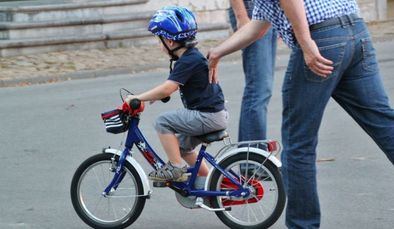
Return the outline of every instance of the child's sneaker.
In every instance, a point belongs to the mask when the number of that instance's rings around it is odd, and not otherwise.
[[[155,171],[153,171],[148,175],[150,180],[157,181],[169,181],[182,182],[187,181],[188,177],[186,173],[187,173],[187,167],[185,166],[181,168],[172,165],[170,161],[161,168]]]

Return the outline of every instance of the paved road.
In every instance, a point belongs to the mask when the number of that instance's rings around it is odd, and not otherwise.
[[[106,135],[99,113],[113,108],[120,103],[117,93],[119,88],[126,87],[136,92],[140,92],[166,79],[166,71],[132,75],[125,75],[96,79],[71,81],[60,83],[18,88],[0,88],[0,145],[2,149],[0,155],[0,228],[88,228],[74,213],[69,196],[70,181],[74,171],[81,161],[92,155],[101,151],[102,147],[109,146],[117,147],[122,139],[121,135]],[[336,103],[331,101],[327,109],[321,129],[318,155],[320,159],[333,159],[334,161],[318,163],[319,190],[323,215],[322,220],[322,228],[392,229],[394,225],[394,172],[393,167],[374,143]],[[166,189],[155,189],[153,196],[147,203],[142,214],[132,228],[225,228],[214,214],[201,210],[187,210],[176,204],[173,192]],[[229,132],[236,140],[237,126],[243,81],[240,62],[221,64],[220,79],[228,102],[227,106],[232,116]],[[168,104],[158,103],[147,107],[142,118],[142,130],[155,148],[160,151],[161,147],[152,127],[152,122],[159,112],[180,106],[179,96],[174,96]],[[394,50],[394,41],[377,45],[384,82],[390,98],[394,101],[394,62],[392,54]],[[284,72],[280,67],[276,74],[275,91],[269,111],[269,137],[276,139],[280,138],[281,107],[280,90]],[[283,216],[273,228],[283,228]],[[221,142],[211,147],[211,152],[220,147]],[[286,62],[286,58],[281,58],[277,63],[282,64]]]

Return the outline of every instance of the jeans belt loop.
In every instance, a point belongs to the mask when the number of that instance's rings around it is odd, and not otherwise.
[[[344,20],[343,21],[343,17],[338,17],[339,20],[342,27],[345,28],[346,28],[346,24]]]
[[[352,16],[354,15],[346,15],[348,19],[351,26],[355,25],[354,24],[354,21]]]

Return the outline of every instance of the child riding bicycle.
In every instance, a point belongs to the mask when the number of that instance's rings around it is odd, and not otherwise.
[[[156,119],[155,126],[157,133],[169,160],[162,168],[149,174],[149,179],[157,181],[187,181],[187,167],[182,165],[182,158],[191,166],[195,164],[197,156],[194,148],[202,142],[196,136],[220,130],[226,129],[228,121],[228,113],[225,109],[224,102],[224,96],[219,84],[210,84],[208,78],[208,64],[207,60],[199,51],[195,46],[197,43],[195,39],[197,31],[197,26],[195,18],[192,12],[186,8],[175,6],[169,6],[163,8],[155,13],[149,23],[148,30],[158,37],[160,41],[162,51],[168,54],[170,58],[170,74],[166,81],[152,89],[138,95],[129,95],[125,101],[129,103],[133,99],[138,99],[142,101],[156,101],[167,97],[179,89],[184,108],[163,113]],[[207,176],[208,172],[208,167],[203,160],[198,175],[201,176]],[[177,61],[172,68],[173,61]]]

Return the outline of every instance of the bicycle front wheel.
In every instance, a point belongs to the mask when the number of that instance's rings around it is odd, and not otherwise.
[[[215,212],[222,222],[231,228],[254,229],[267,228],[274,224],[280,216],[284,208],[285,202],[285,195],[284,188],[279,170],[271,161],[267,160],[264,156],[252,153],[245,152],[241,152],[226,159],[219,164],[222,168],[229,172],[233,177],[250,190],[251,194],[246,197],[239,197],[219,196],[211,199],[212,208],[218,208],[231,207],[231,211]],[[239,188],[222,174],[219,170],[215,170],[210,181],[210,190],[217,191],[233,191]]]
[[[115,170],[119,157],[112,154],[99,154],[91,157],[82,163],[76,171],[73,177],[70,190],[72,203],[75,210],[79,216],[85,223],[94,228],[106,229],[113,228],[124,228],[132,224],[140,215],[144,207],[146,198],[143,194],[143,188],[141,179],[134,167],[126,161],[123,171],[123,179],[116,189],[111,191],[108,195],[104,196],[101,194],[110,183],[115,174]],[[110,160],[114,157],[114,161]]]

